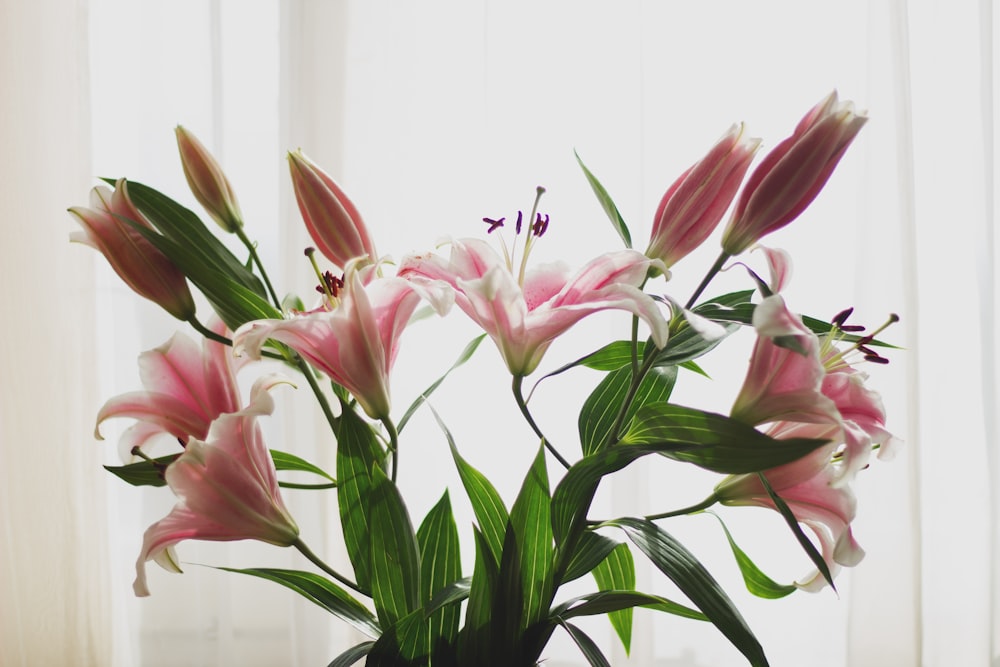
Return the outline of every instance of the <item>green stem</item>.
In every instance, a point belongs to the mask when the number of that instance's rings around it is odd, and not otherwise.
[[[522,414],[534,432],[539,437],[546,448],[558,461],[567,470],[571,467],[570,463],[562,456],[543,434],[532,416],[523,397],[522,388],[523,376],[519,375],[514,375],[512,382],[512,391],[518,406]]]
[[[355,583],[345,577],[330,567],[311,551],[300,539],[296,539],[291,545],[300,551],[305,557],[322,570],[344,585],[350,588],[360,594],[369,595],[364,591]]]
[[[257,253],[254,244],[248,239],[241,225],[234,230],[240,240],[249,252],[253,263],[257,266],[259,271],[273,302],[278,310],[282,308],[281,303],[276,294],[269,279],[268,275]]]
[[[729,259],[730,255],[723,251],[709,270],[687,303],[684,309],[691,309],[694,305],[696,301],[714,277],[718,274],[725,262]]]
[[[390,476],[391,481],[395,483],[397,478],[398,464],[398,452],[399,446],[398,437],[398,431],[393,421],[387,417],[380,420],[385,427],[389,436],[389,441],[388,445],[392,456],[392,464]]]
[[[619,441],[619,432],[622,428],[629,409],[637,393],[642,380],[655,363],[656,356],[655,352],[647,355],[638,371],[633,373],[632,381],[627,392],[626,396],[621,405],[608,435],[608,444],[610,445]],[[648,346],[652,342],[647,342]]]
[[[305,490],[325,490],[337,488],[337,484],[332,482],[319,484],[311,484],[287,482],[281,481],[278,485],[282,488]]]
[[[631,365],[633,378],[639,370],[638,353],[638,326],[639,320],[638,316],[633,316],[632,320],[631,339]]]
[[[311,366],[300,356],[296,353],[292,352],[295,364],[305,377],[319,404],[324,415],[335,436],[337,432],[337,419],[334,415],[326,396],[318,384],[314,376]]]
[[[199,333],[205,337],[216,342],[232,347],[233,343],[231,339],[216,333],[209,329],[193,316],[187,322]],[[268,358],[280,360],[286,360],[283,356],[266,350],[262,350],[261,355]]]

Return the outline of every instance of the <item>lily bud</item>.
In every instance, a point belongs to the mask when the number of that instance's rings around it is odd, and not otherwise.
[[[292,182],[300,211],[311,237],[322,254],[339,267],[345,268],[352,259],[366,257],[375,262],[377,257],[371,238],[358,210],[333,179],[307,158],[300,150],[288,153]]]
[[[664,194],[656,211],[651,239],[645,254],[652,259],[661,259],[669,268],[705,241],[718,224],[734,198],[753,157],[760,143],[760,139],[745,137],[743,125],[734,125],[711,149],[706,156],[683,173]]]
[[[240,209],[234,192],[220,165],[196,137],[181,126],[177,126],[175,131],[183,169],[190,188],[195,197],[217,223],[227,232],[234,232],[243,225]]]
[[[133,291],[159,305],[176,318],[186,322],[195,315],[195,306],[183,273],[161,252],[127,221],[152,229],[150,224],[128,198],[126,181],[122,179],[117,182],[114,192],[103,186],[95,187],[91,193],[91,207],[73,207],[68,210],[76,217],[85,230],[70,234],[70,240],[91,246],[102,253],[116,272]]]
[[[792,134],[769,153],[751,175],[738,200],[736,208],[722,238],[723,250],[730,255],[740,254],[764,236],[792,222],[817,196],[846,150],[867,120],[866,116],[855,111],[851,102],[839,102],[835,90],[805,115]]]

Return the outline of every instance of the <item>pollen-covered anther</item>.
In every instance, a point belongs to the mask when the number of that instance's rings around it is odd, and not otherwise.
[[[322,294],[328,294],[332,297],[336,298],[344,286],[344,282],[343,277],[334,276],[329,270],[322,275],[323,283],[324,284],[316,286],[316,291]]]
[[[487,233],[491,233],[497,229],[504,226],[505,216],[498,219],[492,219],[484,216],[483,221],[489,225]],[[520,226],[520,218],[518,221],[518,230]]]
[[[542,213],[536,214],[536,219],[532,226],[532,233],[538,237],[542,236],[548,228],[549,220],[549,215],[545,214],[543,219]]]

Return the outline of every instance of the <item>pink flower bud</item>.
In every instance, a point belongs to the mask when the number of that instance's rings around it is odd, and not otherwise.
[[[723,250],[730,255],[740,254],[762,237],[792,222],[813,201],[825,184],[844,153],[867,120],[864,115],[855,112],[851,102],[839,102],[835,91],[817,105],[800,121],[793,134],[769,153],[751,175],[739,198],[733,215],[724,233],[722,242]]]
[[[230,184],[218,163],[199,140],[181,126],[177,126],[175,131],[183,169],[190,188],[195,197],[217,223],[227,232],[233,232],[242,225],[242,217],[236,197]]]
[[[188,321],[195,313],[195,306],[184,276],[172,262],[127,221],[152,229],[151,225],[134,206],[128,197],[125,179],[117,181],[114,192],[103,186],[94,187],[91,194],[91,207],[73,207],[69,209],[85,229],[71,234],[70,240],[92,246],[104,255],[118,275],[138,294],[158,304],[179,320]]]
[[[711,234],[732,202],[754,155],[760,143],[759,139],[745,137],[742,124],[733,126],[712,148],[705,157],[683,173],[665,193],[656,212],[651,240],[645,254],[650,258],[662,260],[666,266],[670,267],[697,247]]]
[[[292,182],[300,210],[311,237],[324,256],[339,267],[345,268],[351,259],[367,257],[374,261],[377,257],[372,241],[359,212],[347,196],[332,179],[300,151],[288,153]]]

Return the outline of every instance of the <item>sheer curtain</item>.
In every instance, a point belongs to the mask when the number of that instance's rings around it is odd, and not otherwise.
[[[189,564],[183,576],[152,572],[150,599],[128,597],[141,531],[173,504],[169,494],[146,494],[105,480],[97,462],[115,463],[115,426],[106,429],[107,443],[91,442],[91,418],[104,398],[137,387],[135,355],[166,340],[175,324],[126,293],[86,249],[64,243],[73,224],[62,209],[85,201],[90,176],[124,176],[153,184],[191,206],[175,154],[171,128],[183,123],[217,152],[237,189],[250,231],[285,289],[307,292],[311,278],[298,250],[306,244],[288,189],[284,150],[300,147],[338,178],[364,213],[381,252],[423,251],[442,236],[481,236],[481,217],[507,215],[529,204],[536,184],[548,188],[542,205],[554,221],[534,261],[562,258],[577,265],[618,243],[574,162],[573,148],[608,187],[641,246],[662,190],[735,121],[772,146],[832,87],[868,110],[871,120],[819,200],[798,222],[769,241],[792,252],[796,265],[788,302],[823,318],[853,304],[859,320],[876,326],[893,310],[903,318],[886,336],[906,348],[870,374],[886,400],[891,429],[907,443],[893,463],[878,462],[859,478],[856,532],[868,558],[837,581],[840,590],[767,603],[744,594],[717,524],[704,515],[669,524],[724,583],[777,666],[1000,665],[1000,512],[997,399],[996,155],[997,21],[990,2],[842,2],[834,14],[786,0],[756,3],[560,2],[351,2],[50,0],[2,7],[4,146],[17,158],[4,165],[4,223],[13,242],[1,245],[8,317],[1,389],[0,665],[77,663],[99,665],[322,664],[359,639],[318,609],[269,584]],[[496,352],[486,346],[434,398],[465,456],[496,479],[509,501],[534,449],[511,403]],[[631,659],[625,657],[603,619],[588,626],[615,664],[698,667],[742,662],[712,628],[639,611]],[[600,499],[595,512],[608,516],[652,511],[701,499],[709,479],[653,464],[632,467]],[[406,334],[394,389],[397,411],[447,367],[474,331],[455,314],[448,323],[423,321]],[[416,521],[449,485],[456,507],[463,496],[440,433],[424,414],[412,421],[400,482]],[[761,510],[725,511],[741,545],[776,579],[791,580],[807,568],[776,516]],[[289,390],[267,437],[332,468],[331,454],[304,398]],[[596,378],[544,382],[533,399],[551,437],[569,447],[575,439],[575,415],[560,407],[579,404]],[[239,543],[182,545],[183,561],[216,565],[309,567],[289,552]],[[746,359],[746,346],[713,361],[714,384],[686,378],[674,398],[690,405],[727,410]],[[334,508],[307,494],[288,495],[305,536],[334,562],[341,557]],[[542,372],[589,350],[586,333],[619,331],[620,318],[597,318],[552,348]],[[679,297],[690,293],[713,249],[681,262],[668,288]],[[570,642],[556,634],[547,665],[584,664]],[[645,589],[670,593],[668,581],[647,567],[638,574]],[[486,443],[477,431],[484,417],[500,432]],[[26,302],[55,305],[24,317]]]

